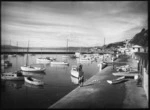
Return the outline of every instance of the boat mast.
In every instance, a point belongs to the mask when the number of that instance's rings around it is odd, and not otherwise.
[[[17,54],[18,52],[18,40],[17,42]]]
[[[103,51],[103,63],[104,61],[104,56],[105,44],[105,38],[104,36],[104,40]]]
[[[41,59],[42,57],[42,46],[41,48]]]
[[[67,53],[68,51],[68,38],[67,40]]]
[[[28,58],[29,46],[29,40],[28,43],[27,54],[26,63],[26,67],[28,64]]]
[[[10,52],[11,50],[11,39],[10,41]]]

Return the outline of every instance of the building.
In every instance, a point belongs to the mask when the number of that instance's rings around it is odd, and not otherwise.
[[[149,90],[148,92],[149,88],[149,66],[148,53],[143,52],[145,53],[141,52],[135,52],[134,54],[134,58],[138,61],[139,61],[138,65],[138,69],[139,75],[141,82],[141,86],[143,87],[146,94],[148,101],[149,99]]]

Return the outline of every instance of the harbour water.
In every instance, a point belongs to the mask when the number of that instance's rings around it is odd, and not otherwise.
[[[62,58],[63,54],[55,55],[57,54],[46,54],[40,55],[42,54],[37,54],[33,55],[29,54],[29,63],[30,65],[39,66],[44,66],[46,69],[44,73],[31,73],[27,72],[24,74],[30,75],[39,79],[43,80],[45,84],[41,87],[28,84],[23,81],[5,81],[1,82],[5,85],[1,88],[1,107],[4,108],[47,108],[51,105],[53,104],[67,94],[78,86],[79,85],[75,83],[75,79],[71,77],[70,71],[72,66],[72,65],[76,65],[77,63],[76,59],[71,59],[70,57],[66,59]],[[9,72],[13,71],[20,70],[20,66],[21,66],[25,65],[26,61],[26,55],[22,56],[18,55],[15,57],[9,56],[7,60],[9,60],[12,64],[12,66],[4,69],[6,71],[4,72]],[[40,58],[38,57],[52,57],[57,59],[57,61],[62,61],[66,60],[69,64],[69,66],[53,66],[50,64],[36,64],[36,58]],[[89,63],[83,63],[83,65],[84,77],[85,81],[94,75],[99,71],[99,69],[97,65],[97,62],[93,62]]]

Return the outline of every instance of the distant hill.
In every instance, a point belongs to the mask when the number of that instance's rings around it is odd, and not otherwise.
[[[50,49],[61,49],[64,50],[62,49],[66,50],[66,47],[29,47],[31,49],[45,49],[43,50]],[[26,49],[27,47],[20,47],[7,45],[1,45],[1,48],[6,49],[18,49],[16,48],[21,49]],[[81,49],[79,48],[83,49],[87,49],[92,47],[68,47],[69,50],[73,49],[74,50]]]
[[[147,30],[143,28],[141,31],[142,32],[137,33],[130,41],[129,43],[136,45],[139,45],[144,47],[148,47],[148,28]]]
[[[113,48],[111,47],[116,48],[119,46],[124,46],[125,42],[124,44],[124,41],[120,41],[120,42],[111,43],[107,45],[106,44],[106,48]]]

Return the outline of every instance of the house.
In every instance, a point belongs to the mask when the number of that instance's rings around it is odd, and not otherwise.
[[[144,52],[144,48],[141,46],[137,45],[133,45],[130,49],[131,52]]]

